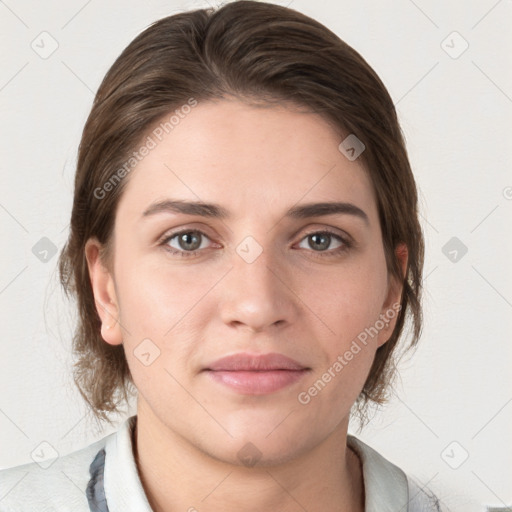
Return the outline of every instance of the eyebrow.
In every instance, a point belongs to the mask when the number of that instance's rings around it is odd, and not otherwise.
[[[212,218],[227,219],[231,216],[229,211],[220,205],[214,203],[196,202],[192,201],[168,199],[151,204],[143,213],[142,218],[161,213],[179,213]],[[285,212],[285,217],[296,219],[303,219],[307,218],[340,214],[348,214],[359,218],[369,225],[369,219],[367,215],[363,210],[351,203],[343,202],[320,202],[318,203],[310,203],[294,206]]]

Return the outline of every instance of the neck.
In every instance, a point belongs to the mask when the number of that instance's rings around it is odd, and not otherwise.
[[[138,413],[133,442],[134,454],[142,484],[153,512],[166,512],[181,511],[200,512],[220,511],[227,512],[243,510],[249,512],[265,510],[279,510],[284,512],[309,511],[364,512],[364,489],[361,464],[359,458],[346,444],[348,420],[325,441],[308,452],[284,463],[248,467],[231,464],[214,458],[191,444],[152,416]]]

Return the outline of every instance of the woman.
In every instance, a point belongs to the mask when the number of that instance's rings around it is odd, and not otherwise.
[[[421,329],[420,297],[424,242],[418,221],[416,188],[392,100],[378,77],[361,56],[321,24],[293,10],[270,4],[239,0],[216,10],[196,10],[161,19],[136,38],[117,59],[99,88],[80,143],[70,235],[60,261],[62,284],[78,300],[79,320],[74,340],[77,385],[99,420],[121,410],[130,393],[137,393],[137,414],[127,419],[119,431],[77,452],[58,459],[43,471],[36,463],[3,471],[2,488],[26,472],[27,476],[2,500],[2,510],[50,510],[257,511],[277,510],[396,511],[440,510],[439,501],[393,464],[347,431],[351,411],[364,422],[367,405],[385,403],[394,373],[395,352],[407,315],[413,326],[409,347],[416,345]]]

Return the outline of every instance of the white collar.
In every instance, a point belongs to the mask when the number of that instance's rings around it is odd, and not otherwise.
[[[365,490],[365,512],[407,512],[409,502],[408,483],[406,475],[401,469],[386,459],[375,450],[353,435],[347,434],[347,445],[355,451],[361,460]]]
[[[132,438],[132,430],[135,425],[136,416],[130,416],[120,427],[117,432],[106,440],[105,449],[106,454],[105,459],[104,478],[105,496],[110,511],[125,510],[133,510],[139,512],[152,512],[140,480],[133,453]]]

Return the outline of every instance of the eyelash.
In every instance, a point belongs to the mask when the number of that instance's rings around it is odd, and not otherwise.
[[[317,231],[313,231],[305,235],[300,241],[304,240],[313,235],[329,235],[335,238],[343,244],[343,245],[333,250],[327,251],[315,251],[311,249],[311,252],[315,253],[315,257],[325,258],[326,257],[334,257],[351,249],[353,245],[351,241],[334,232],[327,229]],[[209,239],[208,235],[199,230],[185,229],[166,236],[160,241],[159,245],[164,246],[165,250],[174,255],[178,255],[185,258],[197,257],[203,249],[197,249],[193,251],[178,250],[171,248],[168,244],[171,240],[180,235],[190,233],[198,234]]]

